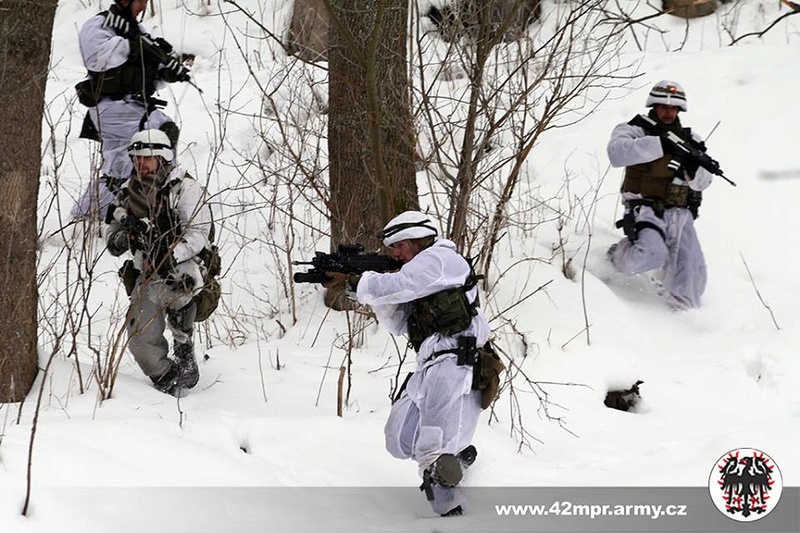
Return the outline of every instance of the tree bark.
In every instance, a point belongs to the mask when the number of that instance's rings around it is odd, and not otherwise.
[[[361,242],[369,251],[381,246],[377,235],[388,220],[402,211],[419,208],[415,175],[413,121],[411,116],[407,56],[408,0],[324,0],[331,10],[329,53],[329,115],[328,134],[332,248],[341,243]]]
[[[0,120],[0,306],[3,316],[0,320],[0,402],[19,402],[30,392],[38,370],[37,337],[37,200],[41,162],[42,128],[46,81],[51,49],[51,37],[57,0],[40,0],[36,2],[11,2],[0,7],[0,107],[2,113]]]
[[[325,7],[323,0],[294,0],[293,12],[288,37],[288,53],[306,62],[315,63],[327,60],[329,21],[328,11]]]

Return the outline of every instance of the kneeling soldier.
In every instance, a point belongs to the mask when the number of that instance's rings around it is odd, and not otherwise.
[[[209,246],[209,233],[212,227],[210,211],[205,203],[205,190],[187,172],[173,165],[173,148],[167,135],[160,130],[150,129],[136,133],[131,139],[128,150],[134,165],[134,172],[118,193],[116,203],[109,208],[107,241],[109,252],[116,257],[127,251],[134,256],[121,270],[131,302],[126,319],[130,351],[145,374],[150,377],[157,389],[176,396],[182,388],[193,388],[198,383],[199,373],[193,348],[193,326],[197,309],[193,299],[203,286],[202,262],[198,256]],[[170,329],[174,343],[174,360],[168,357],[169,345],[164,335],[166,326]]]

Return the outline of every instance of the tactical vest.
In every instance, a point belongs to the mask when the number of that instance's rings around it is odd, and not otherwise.
[[[171,180],[166,186],[160,188],[157,192],[155,205],[145,211],[140,207],[130,210],[134,203],[141,206],[147,203],[143,198],[133,198],[129,187],[122,189],[118,197],[118,203],[132,215],[141,218],[147,217],[154,225],[149,243],[143,243],[150,262],[157,265],[162,263],[170,249],[182,236],[182,226],[170,205],[169,194],[172,188],[180,183],[184,179],[192,179],[188,172],[184,177]],[[221,258],[218,247],[214,244],[215,236],[215,226],[212,218],[208,238],[208,244],[197,256],[204,267],[203,275],[204,283],[202,290],[192,298],[196,305],[195,323],[205,321],[216,309],[221,297],[221,287],[216,278],[221,272]],[[127,260],[118,273],[124,282],[127,294],[131,295],[140,272],[136,267],[133,260]]]
[[[148,218],[153,225],[149,242],[141,243],[144,247],[149,260],[154,264],[160,263],[164,256],[180,238],[182,234],[182,228],[177,216],[173,211],[170,205],[170,191],[180,183],[181,179],[176,178],[159,188],[156,192],[155,202],[150,206],[148,201],[129,186],[121,190],[118,200],[119,204],[127,210],[129,214],[139,219]],[[191,179],[187,173],[186,179]]]
[[[621,188],[622,192],[637,193],[648,199],[662,200],[664,207],[689,207],[696,219],[698,209],[702,200],[702,193],[691,189],[684,181],[673,183],[677,174],[667,166],[672,158],[669,153],[653,161],[634,165],[626,167],[624,180]],[[683,128],[683,139],[691,139],[691,128]],[[656,213],[660,216],[664,213]]]
[[[640,194],[645,197],[653,197],[665,200],[667,196],[667,191],[676,174],[667,166],[671,159],[670,155],[665,155],[654,161],[645,163],[638,164],[626,167],[624,181],[622,187],[622,191]]]
[[[142,56],[134,60],[129,59],[120,66],[101,72],[88,71],[89,79],[82,83],[86,84],[79,92],[87,92],[95,99],[95,104],[103,97],[108,97],[117,100],[121,99],[127,95],[135,95],[144,98],[152,96],[156,90],[156,81],[158,74],[158,64]],[[117,35],[129,39],[136,36],[140,31],[137,21],[131,21],[129,30],[126,34],[117,28],[113,28]],[[108,10],[96,15],[103,17],[107,16]]]
[[[417,352],[426,338],[436,333],[446,336],[454,335],[468,328],[477,312],[479,302],[477,296],[474,302],[470,303],[468,299],[467,292],[477,284],[478,278],[471,269],[470,273],[464,285],[438,292],[411,302],[412,311],[407,323],[410,344]]]

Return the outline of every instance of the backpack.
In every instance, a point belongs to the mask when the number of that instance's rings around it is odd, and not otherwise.
[[[221,257],[217,246],[212,244],[204,249],[198,256],[205,267],[204,278],[204,285],[200,292],[194,296],[193,300],[196,305],[196,311],[195,322],[201,322],[207,320],[217,308],[221,297],[221,287],[216,277],[221,273]],[[213,222],[210,239],[213,243]]]

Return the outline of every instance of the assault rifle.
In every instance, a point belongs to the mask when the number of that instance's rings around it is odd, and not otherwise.
[[[684,158],[696,161],[698,165],[713,174],[721,177],[733,186],[737,184],[725,176],[718,162],[712,158],[704,151],[699,149],[691,143],[684,140],[674,132],[665,130],[659,126],[657,122],[645,115],[637,115],[634,119],[630,121],[630,125],[640,126],[647,132],[654,134],[667,141],[674,147],[679,158]]]
[[[152,222],[147,218],[138,218],[128,214],[127,210],[121,207],[116,207],[107,214],[106,220],[107,224],[113,220],[120,224],[120,228],[129,234],[129,245],[132,251],[140,250],[154,264],[160,267],[170,265],[161,265],[171,258],[168,235],[158,235]]]
[[[403,263],[389,256],[372,253],[364,253],[364,247],[359,244],[342,244],[338,246],[338,251],[333,253],[315,252],[314,258],[310,261],[292,261],[293,265],[313,265],[309,272],[299,272],[294,274],[293,278],[296,283],[324,283],[330,279],[324,272],[335,272],[361,274],[367,271],[384,272],[399,270]]]
[[[146,33],[140,33],[138,41],[142,52],[150,58],[163,65],[166,70],[170,73],[173,79],[168,81],[176,81],[188,83],[194,87],[201,93],[203,92],[201,88],[195,84],[190,75],[190,71],[183,65],[182,58],[178,56],[169,42],[162,38],[158,37],[154,38]]]

